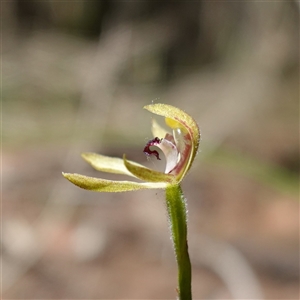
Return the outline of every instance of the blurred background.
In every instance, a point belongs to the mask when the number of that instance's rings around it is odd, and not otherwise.
[[[62,171],[106,178],[126,179],[94,171],[79,155],[83,152],[92,152],[121,157],[125,152],[128,158],[159,170],[164,169],[164,161],[147,160],[142,151],[151,134],[150,127],[152,115],[141,108],[145,105],[160,102],[176,106],[191,114],[200,125],[202,137],[200,149],[193,167],[183,184],[189,211],[189,245],[193,271],[193,294],[195,299],[299,299],[299,1],[188,2],[126,1],[17,1],[1,2],[2,38],[2,240],[2,296],[6,299],[176,299],[177,269],[172,247],[164,203],[164,192],[152,190],[116,194],[88,192],[75,187],[61,176]]]

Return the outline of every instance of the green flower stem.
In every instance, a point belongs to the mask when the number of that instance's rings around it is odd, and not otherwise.
[[[182,190],[179,184],[169,185],[166,189],[166,201],[167,207],[171,228],[172,238],[177,262],[178,266],[178,294],[180,300],[187,300],[192,299],[191,284],[191,265],[188,252],[187,237],[187,216],[186,201],[183,194]]]

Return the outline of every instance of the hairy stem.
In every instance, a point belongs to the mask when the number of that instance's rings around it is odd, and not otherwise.
[[[175,253],[178,266],[178,294],[180,300],[187,300],[192,299],[191,284],[191,265],[188,252],[187,235],[187,215],[186,202],[182,191],[180,185],[176,184],[177,185],[171,185],[166,188],[166,201],[169,218],[171,227],[171,231]]]

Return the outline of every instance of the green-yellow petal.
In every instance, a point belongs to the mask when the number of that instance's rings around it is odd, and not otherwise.
[[[125,167],[123,159],[119,158],[111,157],[98,154],[94,153],[84,153],[83,152],[82,157],[97,170],[99,171],[117,174],[130,175],[128,176],[136,177]],[[132,165],[143,167],[142,166],[134,162],[129,161]]]
[[[99,178],[90,177],[78,174],[62,173],[64,177],[74,184],[81,188],[88,190],[99,192],[117,192],[134,191],[136,190],[147,189],[166,188],[167,184],[163,182],[155,183],[141,183],[129,181],[117,181],[107,180]]]
[[[130,161],[126,160],[126,158],[125,153],[123,157],[125,167],[136,177],[144,181],[149,182],[157,182],[174,183],[175,181],[175,176],[170,174],[167,174],[150,169],[149,169],[145,167],[136,165],[137,164],[132,164]]]

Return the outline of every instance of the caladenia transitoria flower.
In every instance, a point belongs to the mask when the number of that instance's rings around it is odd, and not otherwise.
[[[144,182],[128,181],[116,181],[97,178],[76,174],[63,173],[63,176],[76,185],[84,189],[101,192],[118,192],[131,191],[143,189],[150,189],[161,188],[166,190],[166,202],[170,224],[175,253],[178,266],[178,293],[179,299],[187,300],[192,298],[191,289],[191,266],[188,252],[187,239],[187,214],[186,201],[179,185],[190,168],[197,153],[200,139],[200,132],[196,123],[193,118],[183,111],[175,107],[164,104],[153,104],[143,107],[147,110],[155,114],[165,117],[166,124],[171,130],[171,132],[165,131],[154,119],[152,123],[152,131],[154,138],[147,143],[144,148],[144,152],[147,156],[154,155],[157,159],[161,159],[155,147],[159,148],[165,156],[166,160],[165,172],[159,172],[145,167],[135,162],[128,160],[124,154],[123,159],[105,156],[93,153],[83,153],[82,157],[96,169],[105,172],[128,175]]]

